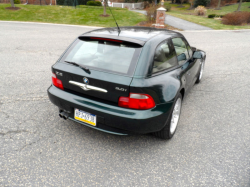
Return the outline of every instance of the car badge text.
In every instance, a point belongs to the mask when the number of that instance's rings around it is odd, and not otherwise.
[[[56,75],[63,76],[63,73],[59,72],[56,71],[56,73],[55,71]]]
[[[127,91],[127,89],[116,87],[115,88],[116,90],[123,91]]]

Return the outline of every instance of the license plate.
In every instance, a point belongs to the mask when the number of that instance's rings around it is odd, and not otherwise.
[[[84,111],[77,109],[75,109],[75,119],[80,120],[78,121],[82,121],[86,123],[90,124],[94,126],[96,126],[96,115],[88,113]]]

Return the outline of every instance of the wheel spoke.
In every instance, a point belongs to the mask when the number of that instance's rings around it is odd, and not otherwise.
[[[181,105],[181,98],[178,98],[176,102],[172,113],[170,128],[170,132],[172,135],[175,131],[179,120]]]

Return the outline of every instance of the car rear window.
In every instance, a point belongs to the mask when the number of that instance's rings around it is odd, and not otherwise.
[[[142,47],[136,44],[115,40],[110,39],[94,40],[87,39],[83,40],[77,40],[70,48],[67,52],[62,59],[62,61],[69,61],[77,63],[90,68],[91,69],[95,69],[99,70],[113,72],[128,75],[132,75]]]

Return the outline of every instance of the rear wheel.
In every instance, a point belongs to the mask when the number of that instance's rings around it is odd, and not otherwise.
[[[196,81],[195,83],[199,83],[201,81],[204,69],[204,66],[205,60],[202,60],[201,63],[200,71]]]
[[[176,131],[180,116],[181,112],[182,100],[182,95],[179,93],[175,101],[174,106],[171,112],[171,115],[167,121],[165,127],[161,130],[157,132],[155,132],[152,134],[160,138],[165,139],[171,139]]]

